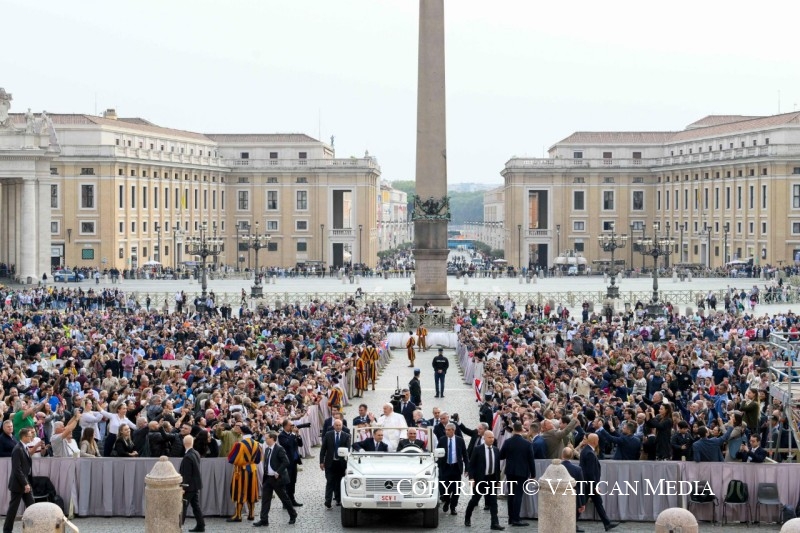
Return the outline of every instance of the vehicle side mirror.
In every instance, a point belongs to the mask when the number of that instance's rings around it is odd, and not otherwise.
[[[349,455],[349,451],[348,448],[344,447],[340,447],[337,451],[337,455],[341,458],[347,459]]]
[[[436,448],[434,454],[437,459],[439,459],[444,458],[446,454],[446,450],[443,448]]]

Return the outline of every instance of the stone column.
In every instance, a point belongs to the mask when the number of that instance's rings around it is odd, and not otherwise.
[[[37,274],[41,280],[42,273],[47,273],[50,279],[51,261],[51,234],[50,227],[51,223],[50,192],[50,179],[40,177],[38,187],[38,199],[37,203],[38,215],[38,239]],[[97,231],[99,235],[99,227]],[[99,253],[98,249],[95,253]]]
[[[570,475],[565,467],[561,464],[561,460],[555,459],[539,480],[538,507],[538,514],[539,530],[551,533],[575,533],[577,521],[576,508],[576,492],[578,488],[574,479]]]
[[[145,478],[145,533],[181,533],[181,519],[183,491],[181,487],[182,477],[175,469],[167,457],[162,456]]]
[[[79,532],[78,528],[65,517],[62,510],[58,505],[47,502],[40,502],[28,507],[25,511],[22,517],[22,525],[24,533],[51,533],[54,531],[62,532],[67,531]]]
[[[699,529],[698,522],[691,512],[682,508],[668,508],[660,513],[657,518],[655,524],[655,533],[669,533],[677,531],[684,533],[698,533]]]
[[[20,237],[21,241],[20,252],[20,261],[18,267],[18,278],[22,283],[26,283],[29,276],[34,283],[38,280],[36,256],[37,249],[36,240],[38,236],[36,230],[37,226],[36,207],[36,185],[34,180],[30,179],[23,180],[21,204],[21,226]]]
[[[432,199],[437,202],[442,202],[447,194],[445,84],[444,0],[420,0],[418,64],[417,137],[416,152],[416,194],[423,202]],[[415,243],[414,252],[416,271],[416,288],[412,302],[413,306],[421,306],[428,302],[435,306],[450,307],[450,300],[447,294],[446,262],[449,251],[447,245],[447,219],[420,219],[415,205],[414,222]]]

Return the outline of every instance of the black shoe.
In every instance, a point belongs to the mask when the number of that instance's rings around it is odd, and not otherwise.
[[[225,521],[230,523],[233,522],[242,522],[242,520],[241,518],[235,519],[237,518],[229,518]]]
[[[578,527],[576,527],[576,533],[585,533],[585,530]]]
[[[485,511],[490,511],[490,507],[488,506],[486,506],[482,509]]]
[[[450,515],[451,514],[453,516],[457,515],[457,511],[455,509],[451,509]]]
[[[439,398],[439,395],[437,394],[436,393],[435,398]]]
[[[259,520],[259,521],[253,523],[253,527],[266,527],[269,525],[268,521],[263,521]]]
[[[331,509],[332,507],[332,506],[331,502],[327,502],[327,500],[324,504],[327,509]]]
[[[337,501],[336,504],[337,507],[341,507],[341,505],[342,505],[340,501]]]
[[[605,526],[605,531],[609,531],[619,526],[621,524],[612,522],[606,525]]]
[[[465,517],[465,520],[464,525],[467,527],[471,527],[471,518],[469,517]]]
[[[297,515],[290,517],[290,519],[288,523],[290,525],[292,525],[296,523]]]
[[[494,524],[489,528],[492,530],[502,531],[506,528],[498,524]]]
[[[297,507],[302,507],[303,505],[302,503],[294,501],[292,501],[292,506]]]
[[[449,510],[450,504],[449,502],[444,502],[443,507],[443,512],[445,512],[445,513]]]
[[[517,522],[512,522],[510,525],[513,527],[524,527],[529,526],[529,523],[525,522],[521,522],[519,521]]]
[[[190,533],[201,533],[205,532],[205,528],[200,526],[198,526],[194,528],[189,530]]]

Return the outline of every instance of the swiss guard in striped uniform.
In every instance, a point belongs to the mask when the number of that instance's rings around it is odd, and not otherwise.
[[[356,373],[355,378],[355,383],[356,393],[353,397],[363,397],[363,393],[368,387],[368,363],[366,359],[365,352],[363,352],[356,358],[355,365],[355,369]]]
[[[328,407],[330,408],[332,413],[339,410],[343,407],[343,394],[342,390],[338,387],[339,381],[337,378],[332,378],[331,382],[331,386],[329,392],[327,402]]]
[[[236,510],[234,516],[228,519],[227,522],[242,522],[242,511],[244,504],[248,504],[248,520],[254,520],[254,505],[259,500],[258,477],[258,465],[261,461],[261,448],[259,444],[252,436],[252,431],[244,425],[241,432],[246,436],[234,445],[228,457],[228,462],[234,465],[234,470],[231,485],[231,497],[236,506]]]
[[[415,349],[415,340],[412,332],[409,330],[409,338],[406,344],[407,349],[407,353],[409,361],[409,367],[414,367],[414,363],[416,354]]]
[[[369,342],[362,352],[362,357],[364,357],[368,364],[367,371],[367,381],[372,383],[372,390],[375,391],[375,384],[377,380],[377,364],[380,357],[378,352],[373,342]]]

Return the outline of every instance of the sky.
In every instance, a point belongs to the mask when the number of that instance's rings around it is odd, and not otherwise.
[[[1,4],[5,50],[0,56],[0,85],[13,94],[12,110],[95,114],[113,106],[121,117],[139,116],[161,126],[207,133],[303,132],[327,142],[335,135],[336,157],[362,156],[367,150],[381,165],[384,180],[414,180],[415,156],[418,8],[417,0],[72,0],[6,0]],[[800,18],[800,2],[782,0],[762,4],[741,1],[603,2],[576,0],[572,2],[445,0],[448,152],[448,181],[502,184],[501,170],[511,157],[544,157],[548,148],[574,131],[677,130],[708,114],[764,115],[800,109],[800,75],[796,21]]]

